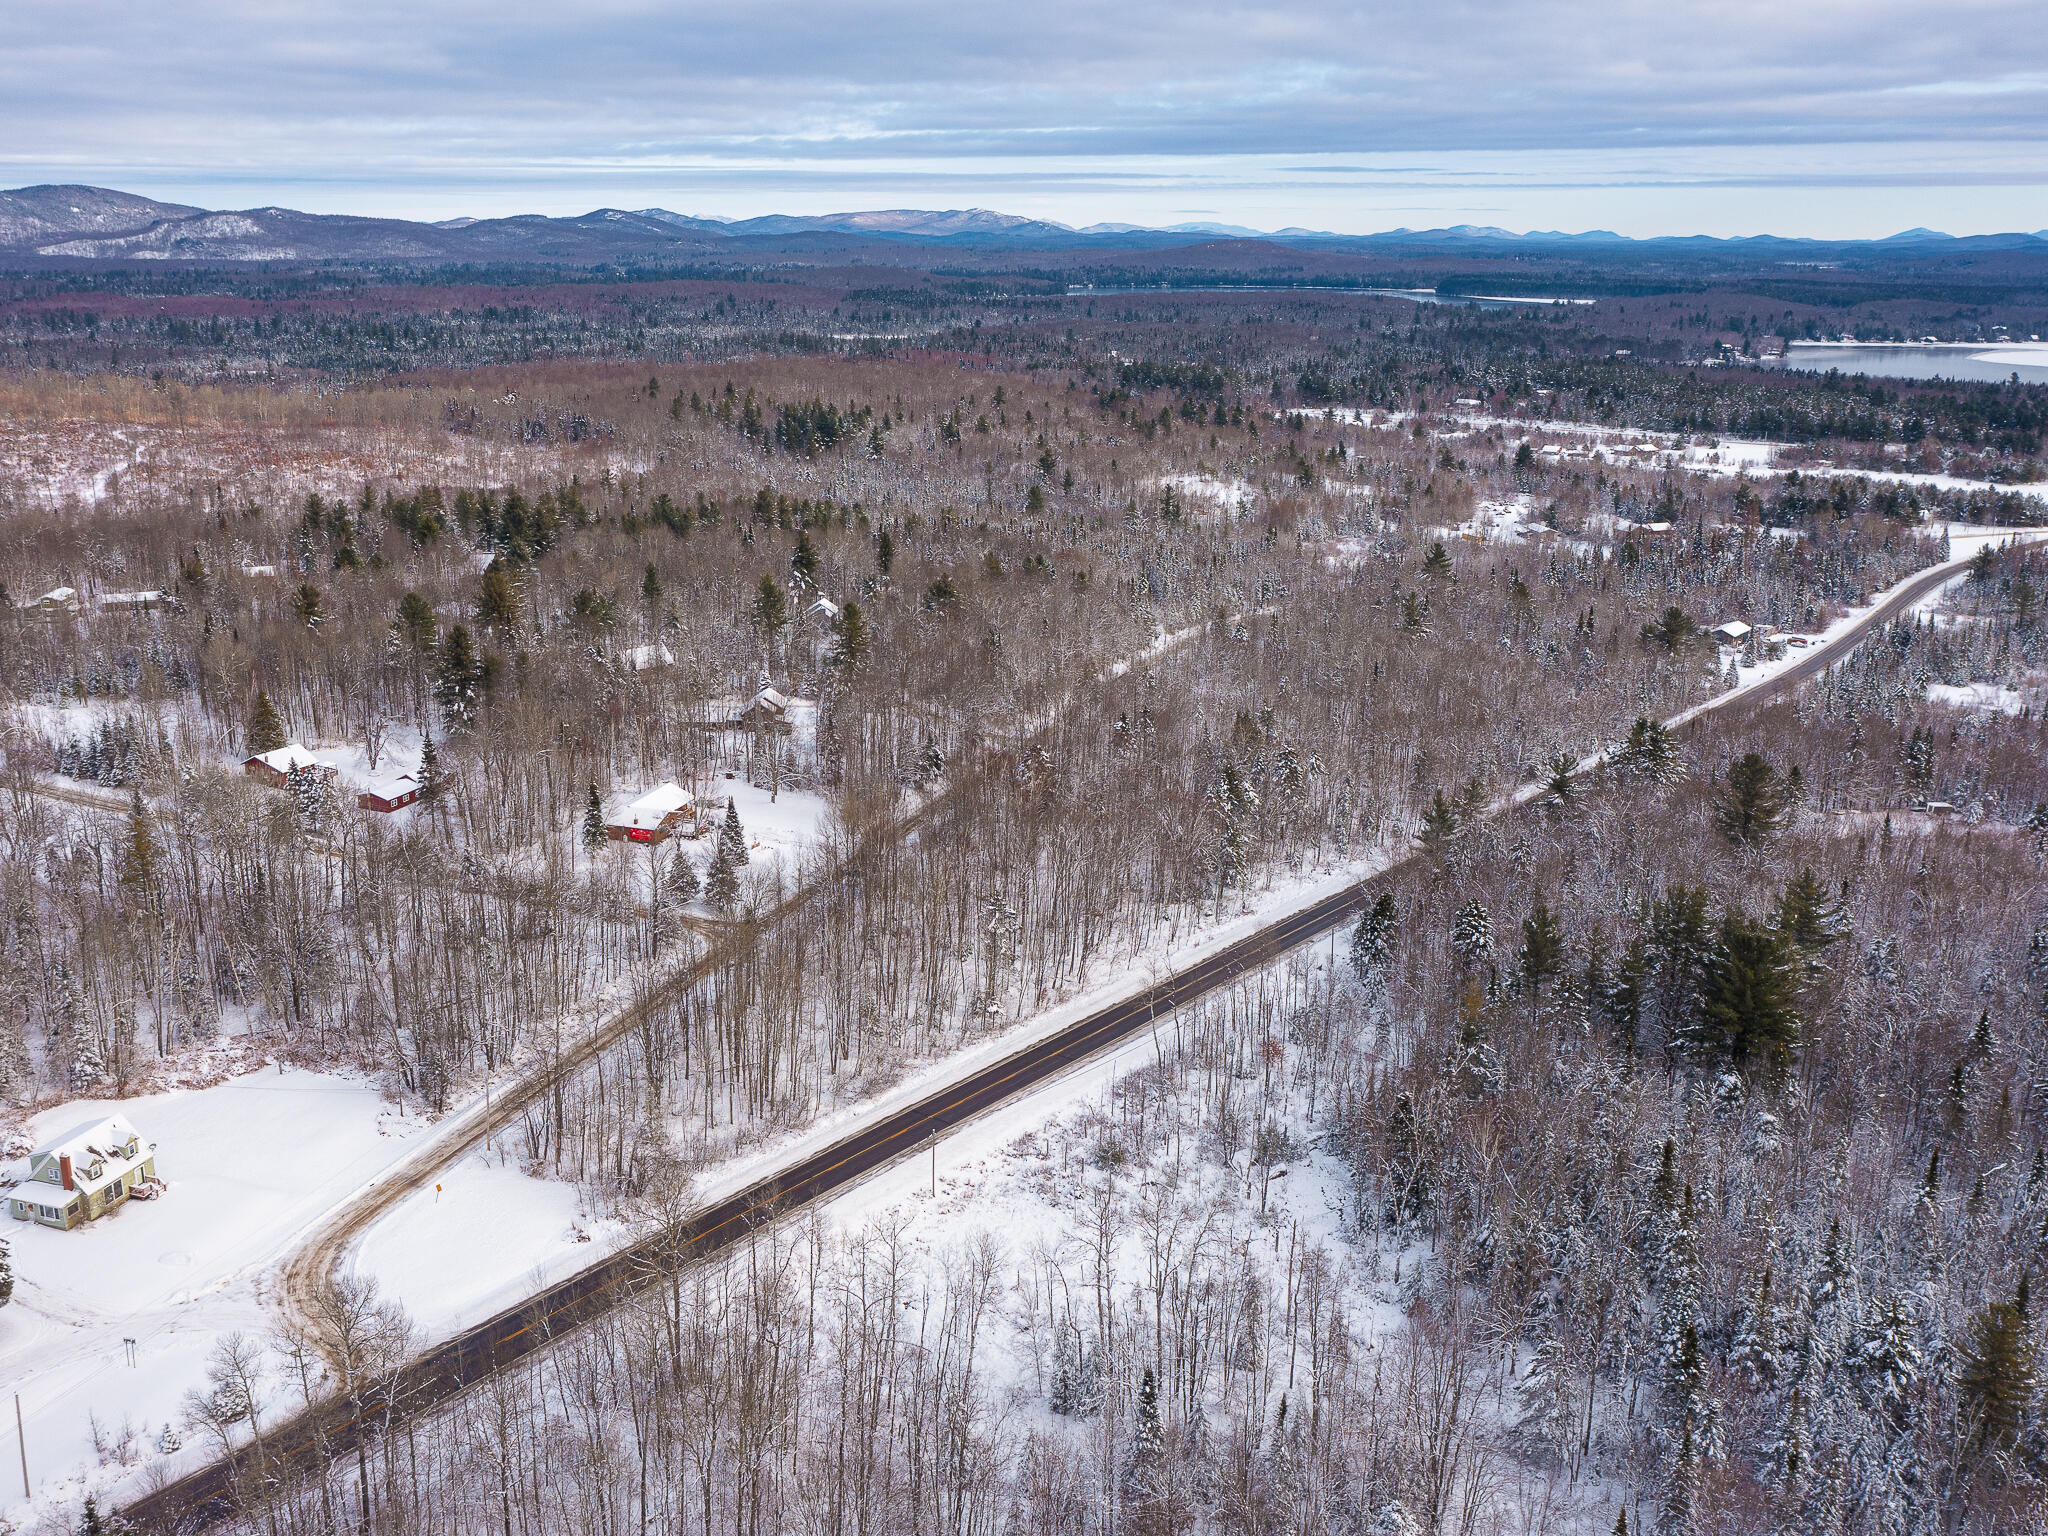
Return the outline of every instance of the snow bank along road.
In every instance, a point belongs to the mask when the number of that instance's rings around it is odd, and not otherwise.
[[[360,1402],[328,1401],[266,1431],[268,1458],[301,1470],[456,1397],[469,1386],[673,1275],[684,1265],[720,1250],[911,1152],[923,1150],[934,1138],[1150,1028],[1156,1021],[1340,926],[1361,908],[1379,875],[1300,908],[1190,966],[918,1101],[881,1116],[744,1189],[665,1228],[428,1351]],[[1862,617],[1832,634],[1810,654],[1757,682],[1673,718],[1679,724],[1713,708],[1756,709],[1844,658],[1869,633],[1964,574],[1970,561],[1963,557],[1923,570],[1880,597]],[[139,1499],[124,1512],[143,1531],[189,1531],[217,1522],[233,1512],[234,1474],[226,1463],[214,1463]],[[337,1249],[315,1243],[295,1268],[301,1280],[323,1281]],[[1502,813],[1527,805],[1537,797],[1532,789],[1502,804]],[[357,1220],[341,1219],[351,1233],[383,1206],[378,1201]],[[480,1117],[470,1143],[489,1130]],[[1582,773],[1599,765],[1595,757],[1579,765]]]

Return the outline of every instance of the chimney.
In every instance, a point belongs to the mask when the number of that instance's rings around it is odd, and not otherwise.
[[[64,1189],[70,1190],[75,1189],[72,1159],[67,1153],[60,1157],[61,1184]]]

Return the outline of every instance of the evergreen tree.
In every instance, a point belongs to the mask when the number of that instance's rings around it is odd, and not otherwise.
[[[1490,915],[1475,896],[1467,902],[1455,918],[1450,940],[1452,948],[1464,966],[1472,967],[1487,959],[1492,954],[1493,938]]]
[[[1131,1457],[1134,1466],[1143,1469],[1155,1465],[1163,1452],[1163,1433],[1155,1375],[1148,1366],[1142,1373],[1138,1396]]]
[[[654,562],[647,562],[641,588],[642,600],[651,605],[659,603],[664,591],[658,568]]]
[[[457,623],[448,630],[436,671],[435,686],[436,699],[450,728],[466,727],[474,722],[477,714],[483,667],[469,628]]]
[[[1778,904],[1776,926],[1791,944],[1804,954],[1810,955],[1840,939],[1847,930],[1845,919],[1846,895],[1841,902],[1831,901],[1824,887],[1809,869],[1802,869],[1787,885]]]
[[[432,802],[442,787],[443,777],[439,761],[438,751],[430,732],[425,732],[422,737],[421,760],[416,778],[419,786],[419,798],[422,803]]]
[[[393,633],[414,655],[423,656],[431,652],[438,638],[438,619],[430,603],[416,592],[408,591],[401,600],[393,624]]]
[[[1452,568],[1452,562],[1441,540],[1432,540],[1426,552],[1422,568],[1425,575],[1431,578],[1441,578],[1449,575]]]
[[[1988,1450],[2004,1447],[2014,1440],[2033,1401],[2038,1384],[2028,1298],[2028,1281],[2023,1273],[2013,1299],[1989,1302],[1975,1317],[1959,1361],[1956,1382],[1958,1398],[1975,1444]]]
[[[483,574],[476,616],[479,624],[488,628],[509,628],[516,622],[518,594],[509,569],[500,557],[494,558]]]
[[[831,663],[850,672],[857,670],[869,652],[872,642],[871,632],[858,603],[848,601],[833,622],[835,642],[830,658]]]
[[[820,564],[820,557],[806,530],[799,530],[796,544],[790,559],[793,584],[802,587],[811,587],[816,585],[816,573]]]
[[[1222,781],[1210,793],[1210,807],[1220,827],[1215,856],[1219,900],[1232,881],[1240,877],[1249,865],[1259,797],[1233,762],[1225,762]]]
[[[1763,841],[1779,830],[1786,810],[1778,773],[1760,753],[1749,752],[1730,766],[1725,786],[1714,802],[1715,824],[1726,839],[1739,845]]]
[[[707,899],[721,911],[730,911],[736,903],[739,892],[739,872],[749,862],[750,854],[735,804],[730,799],[705,887]]]
[[[6,1306],[11,1300],[14,1287],[14,1279],[10,1244],[4,1236],[0,1236],[0,1306]]]
[[[1725,914],[1702,980],[1700,1041],[1738,1067],[1754,1064],[1781,1067],[1800,1040],[1795,978],[1782,934],[1732,908]]]
[[[877,572],[885,579],[891,574],[895,550],[894,540],[886,528],[877,533],[875,549]]]
[[[155,894],[161,860],[153,819],[138,790],[131,791],[130,828],[128,846],[124,854],[120,876],[121,883],[143,900],[151,900]]]
[[[309,583],[300,585],[292,599],[294,611],[300,622],[310,629],[319,627],[327,616],[322,596],[316,587]]]
[[[589,784],[588,792],[581,830],[581,838],[585,848],[593,852],[602,848],[607,839],[606,821],[597,783],[593,778]]]
[[[1461,821],[1457,810],[1446,798],[1442,790],[1437,788],[1422,820],[1421,836],[1424,847],[1433,856],[1442,857],[1460,829]]]
[[[1388,1226],[1397,1226],[1426,1214],[1433,1196],[1428,1165],[1422,1142],[1420,1122],[1411,1096],[1405,1092],[1399,1094],[1387,1125],[1384,1218]]]
[[[248,751],[252,755],[265,753],[287,745],[288,739],[285,726],[265,690],[258,692],[247,726]]]
[[[771,646],[789,622],[788,601],[783,590],[772,575],[763,574],[757,589],[753,610],[754,623]]]
[[[1391,893],[1383,892],[1370,907],[1362,910],[1351,939],[1350,962],[1359,983],[1370,991],[1375,991],[1384,985],[1386,973],[1391,963],[1394,943],[1398,930],[1397,912]]]
[[[1564,943],[1561,931],[1542,897],[1538,894],[1529,917],[1523,923],[1523,941],[1517,955],[1524,982],[1529,987],[1532,998],[1540,997],[1541,989],[1563,969]]]

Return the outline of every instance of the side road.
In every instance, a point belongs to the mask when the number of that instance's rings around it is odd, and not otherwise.
[[[400,1371],[391,1382],[356,1403],[327,1402],[267,1431],[271,1475],[312,1466],[395,1421],[429,1411],[506,1365],[666,1279],[681,1267],[815,1202],[1145,1029],[1160,1015],[1197,1000],[1341,925],[1358,911],[1385,870],[1292,910],[1164,980],[1136,991],[992,1064],[973,1069],[915,1102],[878,1113],[820,1146],[793,1146],[774,1172],[439,1345]],[[376,1182],[328,1221],[287,1271],[295,1288],[323,1285],[351,1237],[401,1193],[421,1186],[446,1161],[477,1144],[547,1089],[548,1077],[522,1083],[406,1166]],[[1668,723],[1680,726],[1712,710],[1758,710],[1846,657],[1869,634],[1968,571],[1965,556],[1928,568],[1885,592],[1863,613],[1834,627],[1809,653],[1748,684],[1675,715]],[[235,1469],[216,1462],[145,1496],[125,1512],[141,1530],[185,1530],[216,1522],[233,1511]],[[587,1060],[640,1015],[632,1007],[589,1037],[574,1059]],[[1488,814],[1505,814],[1537,800],[1542,790],[1531,784],[1495,804]],[[1573,771],[1588,774],[1605,760],[1596,754]]]

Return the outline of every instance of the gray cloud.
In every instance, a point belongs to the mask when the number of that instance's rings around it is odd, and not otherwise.
[[[1238,218],[1258,192],[1311,194],[1331,177],[1392,192],[1417,156],[1470,163],[1417,171],[1406,182],[1455,193],[1486,163],[1507,186],[1826,185],[2041,186],[2048,174],[2048,40],[2033,5],[2000,0],[1763,3],[1404,0],[1288,8],[1185,0],[952,6],[885,1],[861,7],[778,0],[747,6],[612,0],[546,8],[443,0],[337,6],[222,0],[122,4],[9,8],[0,19],[0,178],[105,180],[146,190],[336,188],[328,202],[409,212],[420,198],[453,198],[478,211],[576,205],[580,187],[844,191],[1020,187],[1081,217],[1111,216],[1110,184],[1171,185],[1174,207],[1236,187],[1224,214]],[[1322,157],[1389,162],[1346,173]],[[1307,206],[1285,221],[1334,223]]]

